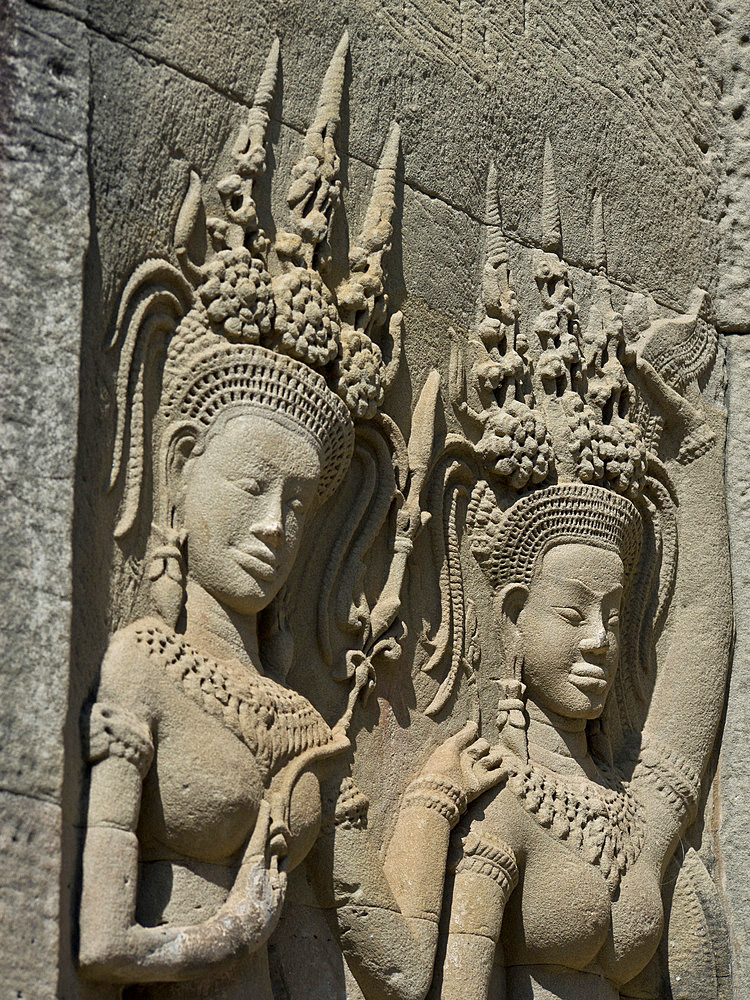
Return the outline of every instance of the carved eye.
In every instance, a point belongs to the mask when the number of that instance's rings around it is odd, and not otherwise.
[[[304,506],[303,500],[299,497],[291,497],[287,503],[288,509],[294,513],[299,515],[302,511]]]
[[[608,619],[608,628],[613,629],[618,628],[620,623],[620,617],[618,612],[613,612]]]
[[[577,609],[573,607],[555,607],[554,609],[563,620],[574,626],[578,626],[583,622],[584,618],[583,614]]]
[[[235,480],[235,485],[240,489],[252,496],[257,496],[261,494],[263,488],[261,483],[256,479],[252,478]]]

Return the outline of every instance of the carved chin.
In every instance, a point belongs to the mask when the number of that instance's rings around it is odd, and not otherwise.
[[[578,690],[591,702],[592,706],[599,706],[599,713],[603,706],[610,684],[608,675],[602,668],[591,665],[582,665],[583,669],[577,669],[575,665],[568,676],[568,683]]]
[[[591,719],[596,719],[602,714],[609,692],[610,686],[609,682],[596,682],[569,674],[565,692],[557,704],[550,703],[549,707],[563,717]]]

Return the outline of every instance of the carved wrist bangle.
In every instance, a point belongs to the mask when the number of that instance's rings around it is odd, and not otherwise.
[[[417,778],[408,786],[404,800],[403,808],[421,807],[435,810],[447,820],[452,829],[467,807],[467,798],[462,790],[445,779],[429,776],[422,776]]]
[[[479,837],[473,833],[469,833],[463,840],[463,852],[455,870],[457,875],[463,872],[476,874],[490,879],[496,883],[502,892],[504,901],[507,901],[518,882],[519,873],[512,848],[500,841],[490,842]]]
[[[413,551],[414,545],[413,541],[410,538],[402,536],[396,536],[394,543],[394,552],[399,552],[409,554]]]
[[[700,776],[696,769],[687,761],[673,750],[649,740],[643,744],[633,778],[646,780],[655,787],[658,793],[669,802],[681,820],[694,817],[700,796],[701,787]]]

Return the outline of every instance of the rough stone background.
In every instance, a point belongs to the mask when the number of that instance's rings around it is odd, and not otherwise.
[[[603,195],[610,271],[621,300],[628,288],[651,293],[664,308],[681,308],[696,284],[713,292],[720,332],[726,334],[729,423],[727,479],[738,628],[724,739],[704,822],[692,839],[717,880],[729,917],[734,1000],[750,996],[750,852],[748,723],[750,559],[748,462],[750,414],[750,266],[749,15],[747,2],[592,0],[263,0],[251,4],[223,0],[9,0],[1,14],[0,127],[4,219],[1,408],[3,590],[0,613],[5,648],[0,667],[6,694],[0,705],[0,998],[82,997],[72,961],[83,774],[76,735],[80,707],[91,690],[113,618],[128,611],[108,600],[114,502],[103,494],[111,439],[112,364],[105,351],[118,295],[131,269],[146,256],[166,253],[190,166],[209,179],[221,168],[221,150],[247,107],[275,32],[282,36],[283,77],[269,138],[273,147],[265,186],[266,228],[284,224],[286,184],[332,51],[346,26],[352,42],[342,134],[347,222],[340,218],[335,238],[341,249],[363,215],[369,183],[391,120],[400,120],[403,140],[396,244],[391,261],[390,296],[406,313],[406,360],[391,409],[406,427],[410,401],[432,364],[446,370],[448,326],[465,333],[474,315],[486,171],[495,160],[522,306],[531,300],[528,254],[540,241],[541,162],[545,136],[554,143],[566,255],[584,292],[592,262],[591,204],[596,191]],[[388,690],[382,700],[384,773],[395,786],[435,734],[416,726],[407,745],[387,741],[390,714],[410,709]]]

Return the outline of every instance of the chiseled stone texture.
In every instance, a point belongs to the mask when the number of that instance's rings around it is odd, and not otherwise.
[[[727,490],[736,628],[734,656],[719,765],[717,786],[720,812],[718,840],[720,849],[718,873],[726,902],[733,966],[735,998],[750,996],[750,889],[748,879],[750,868],[750,810],[747,805],[750,786],[750,758],[746,750],[750,744],[750,639],[748,635],[747,610],[750,603],[750,468],[747,461],[750,450],[750,338],[740,335],[727,337],[728,390]]]
[[[405,427],[411,379],[416,388],[439,358],[445,373],[449,325],[465,332],[474,316],[487,164],[497,162],[506,230],[523,301],[533,293],[526,249],[539,245],[543,140],[554,141],[566,257],[576,268],[577,287],[585,288],[594,259],[591,208],[594,191],[603,195],[611,277],[621,287],[649,291],[664,305],[683,307],[696,284],[718,294],[719,322],[727,329],[747,329],[747,180],[742,65],[750,49],[732,3],[708,18],[702,5],[612,0],[339,0],[326,4],[281,0],[249,4],[216,0],[53,0],[33,6],[14,0],[9,9],[9,118],[2,131],[10,153],[2,165],[7,202],[2,401],[3,557],[10,576],[0,602],[7,649],[0,671],[13,696],[0,706],[0,804],[9,821],[0,828],[0,907],[14,911],[0,953],[0,981],[11,997],[76,999],[80,994],[72,959],[82,776],[76,730],[80,708],[93,687],[115,609],[107,601],[114,507],[104,493],[112,413],[110,364],[104,353],[122,283],[146,254],[165,254],[191,165],[208,174],[246,109],[274,33],[283,38],[283,81],[272,127],[269,183],[275,218],[284,218],[287,170],[297,156],[331,52],[346,24],[351,36],[349,96],[342,126],[346,208],[359,220],[383,140],[394,116],[402,123],[401,192],[389,292],[406,317],[406,357],[395,416]],[[747,948],[747,790],[742,616],[720,768],[721,848],[716,864],[730,913],[737,1000],[750,990],[741,952]],[[435,734],[430,722],[406,731],[398,723],[408,711],[396,689],[384,709],[366,785],[389,793],[373,797],[372,822],[387,830],[390,805]],[[744,410],[738,401],[749,365],[744,340],[729,338],[729,483],[737,608],[743,609]],[[285,937],[270,957],[279,995],[310,995],[297,979],[284,986],[285,948],[303,940],[319,959],[317,990],[325,997],[342,995],[341,967],[325,972],[321,911],[287,910]],[[75,523],[73,499],[83,275],[90,214],[93,224],[86,263]],[[75,592],[71,586],[71,524],[76,538]],[[62,738],[66,721],[67,755],[64,788]],[[62,965],[58,972],[57,907]]]
[[[346,0],[314,7],[299,2],[240,6],[210,2],[112,4],[91,0],[89,15],[92,26],[118,45],[125,44],[141,70],[132,73],[132,86],[158,63],[232,101],[250,102],[256,76],[275,30],[284,40],[283,119],[296,131],[306,126],[321,76],[344,25],[349,25],[353,61],[345,141],[351,157],[373,165],[393,114],[402,124],[406,184],[477,219],[482,216],[487,159],[497,159],[506,225],[524,242],[538,243],[542,145],[546,134],[554,141],[565,225],[565,258],[589,266],[594,256],[589,221],[592,190],[601,191],[607,210],[611,276],[646,288],[678,305],[715,270],[718,248],[716,193],[721,169],[716,110],[720,87],[711,65],[716,45],[710,19],[681,5],[643,5],[632,0],[609,3],[428,0]],[[155,86],[139,93],[142,135],[126,128],[134,91],[129,85],[94,93],[94,111],[107,95],[111,130],[121,131],[131,163],[158,118],[174,122],[162,132],[164,150],[197,156],[203,101],[193,105],[192,127],[182,128],[170,91]],[[145,203],[134,202],[134,245],[141,234],[138,216],[149,214]],[[226,126],[216,118],[210,146],[214,149]],[[131,262],[121,257],[117,266],[127,273]],[[140,183],[157,172],[156,159]],[[164,205],[174,204],[169,191],[163,192]],[[153,235],[163,232],[157,217]]]
[[[3,305],[0,315],[2,374],[0,382],[0,546],[3,562],[0,607],[2,705],[0,715],[0,995],[27,1000],[43,1000],[57,996],[59,924],[61,801],[64,769],[63,732],[67,707],[72,583],[71,535],[77,438],[78,380],[84,261],[88,238],[87,114],[88,102],[88,39],[82,23],[68,16],[15,0],[3,8],[2,76],[4,92],[0,129],[3,206]]]
[[[0,997],[21,1000],[57,997],[57,958],[60,928],[59,907],[61,813],[59,805],[3,790],[0,794],[0,855],[2,862],[0,881],[0,918],[2,922],[2,948],[0,952]]]
[[[720,264],[716,303],[717,321],[725,331],[746,332],[750,329],[750,108],[750,4],[745,0],[714,0],[709,6],[718,41],[716,65],[720,78],[720,133],[723,144],[723,172],[720,195],[721,216],[719,226],[721,237]]]

